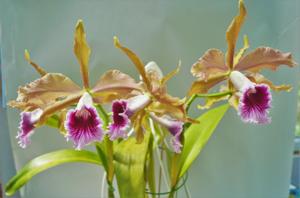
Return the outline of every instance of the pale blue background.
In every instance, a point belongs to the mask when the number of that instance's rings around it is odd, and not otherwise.
[[[79,67],[72,52],[74,26],[78,18],[82,18],[85,23],[89,43],[93,51],[91,61],[91,77],[93,82],[108,68],[114,67],[137,77],[137,73],[124,55],[112,45],[112,37],[117,34],[122,42],[137,52],[144,61],[156,60],[166,74],[174,68],[180,58],[183,66],[181,73],[169,83],[170,93],[183,97],[194,78],[189,74],[190,66],[210,47],[226,50],[225,31],[227,26],[237,11],[237,0],[192,0],[188,1],[172,0],[96,0],[53,0],[49,1],[27,0],[0,0],[0,11],[3,78],[6,83],[4,91],[8,99],[15,99],[17,87],[38,77],[34,70],[24,61],[23,54],[25,47],[31,51],[32,58],[50,72],[61,72],[72,77],[76,82],[80,83]],[[191,168],[188,184],[192,197],[213,198],[287,198],[289,184],[296,110],[296,86],[291,93],[273,93],[272,125],[263,126],[243,125],[232,108],[226,115],[201,155]],[[299,0],[245,0],[249,13],[248,18],[242,32],[249,34],[251,49],[262,45],[266,45],[286,51],[291,51],[299,63],[300,42],[299,42],[300,28]],[[91,165],[67,164],[50,170],[35,177],[22,191],[23,198],[87,198],[100,197],[100,190],[102,171]],[[2,129],[1,134],[9,132],[11,139],[16,169],[20,168],[29,160],[43,153],[67,147],[71,147],[57,131],[46,128],[39,129],[32,139],[33,143],[25,150],[18,148],[15,138],[19,119],[17,110],[7,109],[9,131]],[[295,86],[299,73],[298,68],[293,70],[283,67],[277,73],[263,72],[278,84],[287,83]],[[7,173],[13,173],[13,167],[6,167],[0,171]],[[11,157],[7,152],[0,160],[7,160]],[[194,116],[200,111],[194,110]]]

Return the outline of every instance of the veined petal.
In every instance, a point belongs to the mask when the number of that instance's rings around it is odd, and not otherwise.
[[[85,88],[89,88],[89,68],[88,68],[90,53],[91,55],[91,50],[86,40],[86,35],[84,30],[83,21],[81,20],[79,20],[76,25],[75,31],[74,46],[74,52],[80,64],[80,68],[83,82]]]
[[[247,12],[244,4],[243,0],[239,0],[239,14],[236,16],[234,18],[228,28],[226,34],[226,38],[228,46],[228,48],[226,56],[226,62],[230,69],[231,68],[232,70],[234,61],[235,48],[238,37],[241,27],[243,24],[245,20]]]
[[[258,72],[262,69],[264,68],[268,68],[274,70],[275,70],[281,65],[287,65],[291,67],[295,66],[296,64],[292,58],[292,57],[291,53],[284,53],[276,49],[273,49],[269,47],[260,47],[255,50],[242,58],[240,60],[235,67],[235,70],[244,71]]]
[[[18,96],[16,100],[8,103],[10,106],[21,109],[21,110],[30,109],[42,108],[43,109],[52,104],[56,102],[64,99],[68,96],[77,93],[81,91],[80,87],[74,83],[71,79],[64,75],[59,73],[48,73],[42,77],[22,87],[19,87],[18,92]]]
[[[192,75],[196,77],[198,80],[202,80],[206,81],[211,75],[215,75],[219,73],[226,73],[229,69],[225,62],[223,52],[217,49],[209,49],[197,62],[192,65],[191,71]]]
[[[67,132],[66,136],[67,140],[73,140],[74,146],[77,150],[81,150],[84,146],[92,142],[97,141],[101,141],[103,136],[102,123],[96,109],[93,105],[92,98],[88,93],[84,93],[80,99],[76,108],[77,109],[72,109],[68,111],[66,118],[65,124],[65,128]]]
[[[269,86],[272,90],[277,91],[286,91],[288,92],[292,90],[292,86],[290,85],[284,85],[286,84],[280,85],[275,85],[269,80],[262,75],[258,73],[250,73],[246,75],[247,77],[248,78],[253,82],[257,84],[265,84]]]
[[[267,124],[271,122],[271,118],[268,115],[270,107],[271,109],[271,104],[272,98],[269,87],[268,86],[264,84],[260,84],[258,85],[254,84],[253,86],[244,87],[243,91],[241,92],[241,96],[239,102],[238,110],[238,114],[240,115],[242,120],[245,122],[259,124]]]
[[[22,148],[26,148],[29,143],[30,145],[30,136],[34,133],[35,125],[35,124],[39,119],[42,114],[42,109],[35,109],[34,111],[28,112],[22,112],[21,115],[21,122],[20,120],[18,135],[15,137],[19,140],[18,143]]]
[[[193,83],[188,93],[188,96],[190,96],[194,94],[206,93],[213,87],[223,81],[227,79],[228,78],[228,74],[219,74],[221,75],[216,75],[212,76],[206,80],[198,80],[194,82]]]
[[[44,69],[37,64],[31,60],[29,51],[26,49],[25,48],[24,56],[26,61],[33,66],[36,71],[42,76],[46,75],[47,73]]]
[[[109,125],[109,130],[108,134],[109,134],[111,140],[114,140],[120,138],[126,138],[127,136],[127,130],[129,129],[130,123],[129,115],[127,114],[128,106],[128,102],[125,100],[117,100],[113,102],[112,106],[112,110],[113,114],[112,117],[113,122]]]
[[[132,51],[130,49],[123,46],[122,46],[117,37],[114,37],[114,44],[115,46],[123,51],[133,63],[136,67],[136,68],[140,74],[147,88],[147,89],[151,90],[151,85],[149,80],[146,74],[146,71],[144,65],[138,56]]]
[[[97,82],[93,89],[92,90],[95,102],[102,103],[108,103],[113,101],[114,100],[123,98],[124,99],[129,98],[127,97],[132,97],[133,91],[141,92],[142,88],[139,84],[135,82],[135,80],[128,75],[117,70],[110,70],[103,74]]]
[[[181,151],[182,144],[181,143],[181,136],[183,129],[183,122],[176,120],[168,116],[163,116],[159,117],[154,114],[155,113],[150,113],[151,118],[163,126],[166,127],[172,136],[171,140],[171,144],[173,148],[176,153],[180,153]]]

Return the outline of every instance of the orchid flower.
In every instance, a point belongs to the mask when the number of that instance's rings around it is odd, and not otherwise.
[[[134,52],[120,44],[119,40],[115,36],[114,40],[115,46],[123,51],[135,65],[140,75],[142,87],[142,92],[138,93],[138,95],[130,99],[114,101],[112,106],[113,116],[113,121],[110,126],[110,130],[111,138],[120,137],[126,137],[126,130],[131,122],[136,133],[137,139],[138,142],[142,140],[143,134],[143,120],[150,113],[151,117],[157,122],[168,129],[173,137],[172,142],[173,148],[175,152],[180,152],[181,145],[180,141],[183,122],[192,122],[193,120],[187,117],[185,109],[185,100],[170,96],[167,92],[165,83],[180,70],[178,68],[165,76],[164,76],[158,65],[152,61],[145,65],[142,62]],[[175,127],[177,131],[174,132]]]
[[[80,19],[75,27],[74,52],[76,57],[80,65],[80,69],[83,83],[83,89],[66,76],[59,73],[48,73],[37,64],[31,60],[29,52],[25,49],[25,59],[34,67],[41,77],[34,81],[18,88],[18,96],[16,100],[12,100],[7,104],[13,107],[22,110],[21,116],[20,129],[18,136],[21,148],[29,145],[29,136],[32,135],[35,128],[46,123],[49,118],[54,115],[60,115],[59,124],[58,128],[63,128],[63,130],[67,130],[66,135],[67,139],[72,140],[76,149],[80,149],[85,145],[95,140],[100,141],[104,132],[101,126],[101,120],[94,106],[94,103],[99,104],[108,103],[117,99],[131,97],[133,91],[140,92],[140,85],[133,79],[129,76],[117,70],[112,70],[108,71],[101,76],[94,87],[90,88],[88,64],[91,51],[87,43],[83,23]],[[77,104],[75,109],[68,108]],[[64,115],[67,110],[67,116]]]
[[[30,137],[34,132],[35,127],[34,124],[40,117],[43,111],[41,111],[43,110],[38,108],[38,109],[33,110],[35,111],[27,112],[25,111],[21,113],[21,120],[20,122],[18,135],[15,137],[19,140],[18,143],[22,148],[26,148],[29,143],[30,145]]]
[[[133,97],[132,97],[127,100],[121,99],[123,100],[117,100],[113,101],[112,107],[112,111],[113,113],[112,118],[113,122],[109,125],[109,133],[108,131],[111,140],[114,140],[118,138],[126,138],[127,136],[127,131],[130,127],[130,122],[131,124],[130,118],[137,112],[141,110],[148,104],[150,103],[150,97],[146,95],[138,95]]]
[[[191,67],[191,73],[198,79],[193,83],[188,95],[207,93],[210,89],[224,80],[228,80],[227,89],[232,93],[229,99],[229,103],[236,108],[243,121],[255,123],[269,123],[270,119],[267,115],[271,105],[271,98],[270,88],[276,91],[285,90],[289,91],[291,87],[287,85],[281,85],[277,86],[258,72],[265,68],[275,70],[281,65],[287,65],[291,67],[295,66],[297,64],[293,61],[291,53],[284,53],[269,47],[260,47],[246,55],[244,54],[249,47],[248,39],[246,35],[244,38],[244,47],[237,53],[235,53],[236,42],[237,42],[239,32],[245,20],[247,11],[246,10],[243,0],[239,0],[239,13],[233,20],[229,26],[226,33],[226,38],[228,46],[226,58],[223,52],[217,49],[210,49]],[[204,108],[208,108],[214,103],[221,100],[228,99],[228,95],[209,98]]]

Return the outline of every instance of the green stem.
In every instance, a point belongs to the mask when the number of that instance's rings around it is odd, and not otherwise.
[[[105,169],[106,169],[106,178],[108,186],[108,197],[110,198],[114,198],[114,193],[113,182],[114,172],[113,153],[113,143],[109,138],[108,136],[103,137],[105,138],[104,141],[106,149],[106,161],[107,165]],[[102,118],[103,122],[103,128],[106,129],[108,125],[110,120],[109,116],[105,110],[100,104],[95,104],[96,107],[100,117]],[[99,156],[103,158],[103,152],[101,149],[101,147],[96,145],[96,148],[98,152]]]
[[[158,191],[160,193],[161,191],[161,186],[162,172],[162,168],[160,165],[159,172],[159,176]],[[161,162],[163,159],[163,150],[161,150],[160,155],[160,157],[159,155]],[[160,194],[158,196],[158,198],[160,198]]]
[[[110,138],[106,137],[107,138],[106,145],[107,152],[108,164],[107,180],[108,186],[108,197],[110,198],[114,198],[114,192],[113,183],[114,171],[113,154],[113,142],[108,139]]]
[[[169,194],[169,198],[173,198],[176,191],[175,190],[176,186],[178,182],[179,168],[178,164],[179,164],[178,162],[180,158],[180,154],[175,153],[173,157],[172,156],[171,169],[171,193]]]
[[[168,198],[174,198],[175,192],[177,191],[171,190],[170,194],[169,194]]]
[[[103,121],[103,128],[106,129],[109,123],[110,119],[109,115],[107,113],[103,107],[101,106],[103,105],[97,104],[95,106],[99,114],[99,115]]]
[[[217,97],[228,95],[231,95],[232,93],[232,91],[225,91],[227,92],[223,92],[208,94],[193,94],[186,103],[186,112],[188,112],[191,105],[197,97],[198,98],[202,98]]]
[[[105,197],[104,194],[105,183],[106,177],[106,172],[103,173],[102,184],[101,193],[101,197]]]
[[[186,183],[184,183],[184,187],[186,195],[187,198],[191,198],[191,194],[190,193]]]

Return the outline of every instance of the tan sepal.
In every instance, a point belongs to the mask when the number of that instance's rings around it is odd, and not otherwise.
[[[205,100],[205,104],[203,105],[197,105],[197,108],[202,109],[208,109],[214,104],[220,101],[227,100],[229,97],[229,95],[221,95],[223,96],[219,96],[207,97]]]
[[[211,75],[215,75],[218,73],[226,73],[229,69],[225,62],[223,52],[217,49],[208,49],[201,58],[199,58],[197,62],[192,65],[191,71],[192,75],[198,78],[198,80],[207,80]]]
[[[71,80],[71,79],[64,75],[59,73],[47,73],[46,75],[30,83],[29,83],[22,87],[19,87],[18,92],[18,96],[16,100],[8,103],[8,105],[24,110],[27,108],[31,108],[31,110],[37,108],[41,108],[43,109],[49,105],[57,101],[62,100],[69,95],[76,93],[81,91],[80,87]]]
[[[245,71],[258,72],[262,69],[266,68],[270,69],[275,70],[281,65],[287,65],[291,67],[295,66],[296,64],[293,59],[291,53],[284,53],[276,49],[273,49],[269,47],[259,47],[245,56],[240,59],[240,60],[235,67],[235,70],[241,71]]]
[[[84,29],[83,22],[82,20],[78,20],[75,30],[74,47],[74,53],[78,60],[80,65],[80,69],[82,77],[83,84],[85,88],[89,88],[89,66],[88,68],[90,53],[91,55],[91,50],[86,40],[86,35]]]
[[[280,85],[274,85],[270,80],[266,78],[262,75],[258,73],[250,73],[252,74],[247,74],[247,76],[251,81],[256,83],[259,84],[267,84],[272,90],[277,91],[286,91],[288,92],[292,90],[292,86],[290,85],[284,85],[286,84]]]
[[[27,62],[31,65],[32,65],[35,70],[42,76],[46,75],[47,73],[44,69],[37,64],[31,60],[29,51],[26,49],[25,49],[24,53],[24,57]]]
[[[176,69],[172,71],[163,77],[160,82],[161,86],[165,86],[165,85],[167,82],[168,81],[180,71],[181,63],[181,61],[179,61],[179,62]]]
[[[210,89],[219,83],[223,81],[228,78],[228,74],[222,74],[218,75],[212,76],[206,80],[198,80],[194,82],[193,83],[188,93],[188,96],[192,96],[194,94],[207,93],[209,90]]]
[[[236,16],[234,18],[228,28],[226,32],[226,37],[228,48],[226,56],[226,62],[230,69],[231,68],[232,70],[233,66],[234,56],[235,52],[235,48],[238,37],[241,27],[243,24],[245,20],[247,13],[243,0],[239,0],[239,14]]]
[[[135,82],[135,80],[128,75],[117,70],[110,70],[105,73],[101,76],[92,90],[93,95],[95,100],[96,101],[100,103],[107,103],[111,102],[116,99],[120,99],[122,98],[124,99],[130,96],[132,96],[132,91],[136,91],[140,92],[142,88],[139,84]]]
[[[151,85],[146,73],[145,68],[143,63],[137,55],[132,51],[130,49],[123,46],[122,45],[119,41],[119,40],[115,35],[114,40],[114,44],[115,46],[123,51],[133,63],[140,74],[144,83],[145,83],[148,90],[151,90]]]
[[[249,45],[249,41],[247,35],[244,35],[244,39],[242,40],[244,40],[244,44],[243,49],[242,47],[236,55],[235,54],[234,61],[234,66],[236,65],[243,56],[248,48],[250,47]]]

